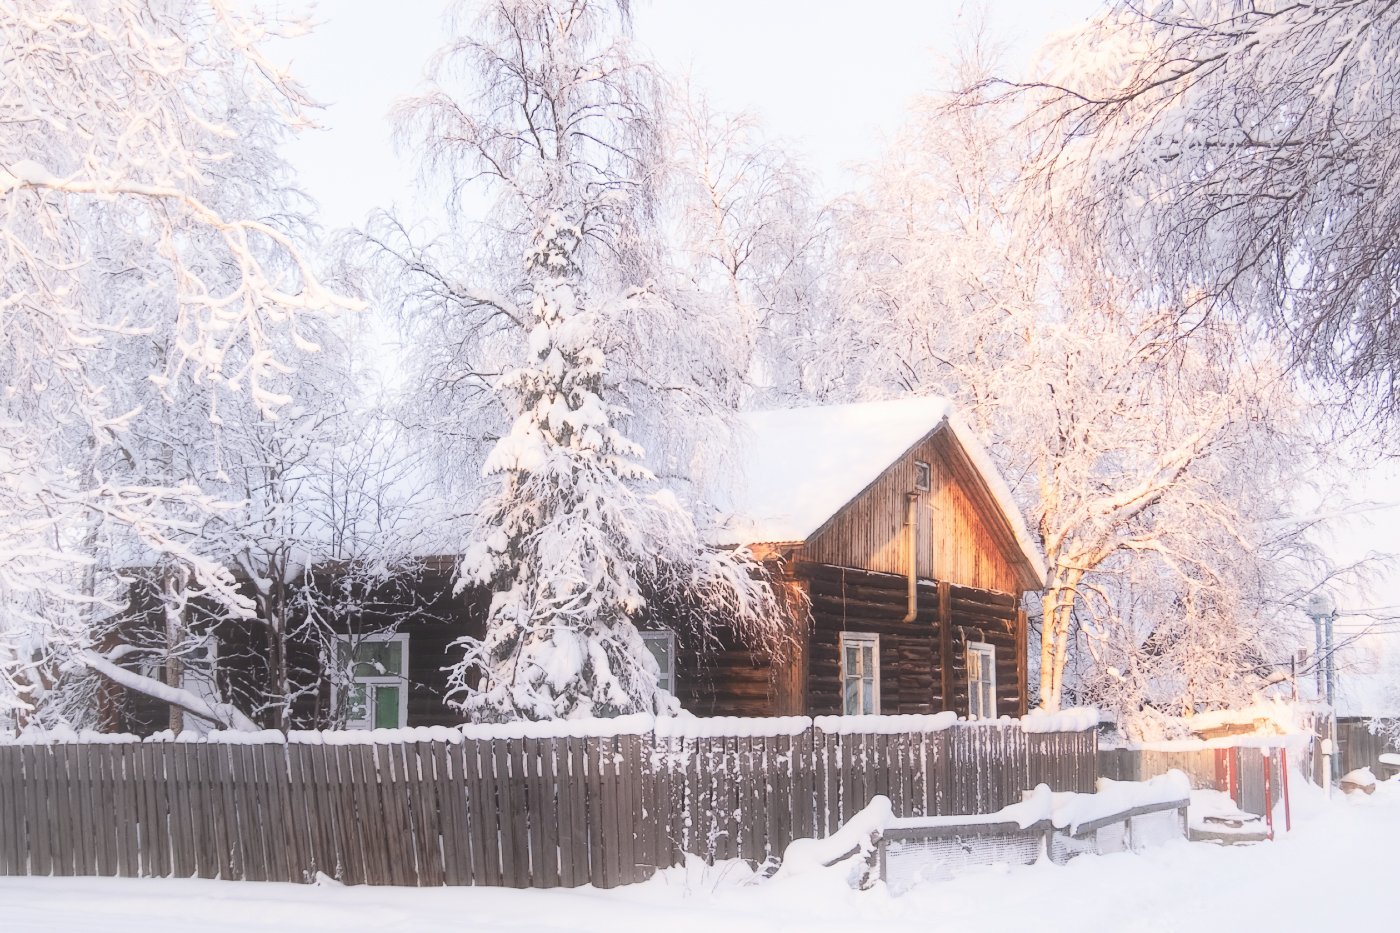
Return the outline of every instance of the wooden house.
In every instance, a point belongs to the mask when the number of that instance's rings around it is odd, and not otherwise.
[[[722,544],[748,546],[763,559],[793,608],[788,651],[765,657],[734,643],[700,650],[681,628],[663,615],[646,623],[643,638],[661,663],[663,683],[696,715],[762,715],[935,712],[945,710],[981,717],[1022,714],[1026,708],[1026,618],[1020,607],[1022,594],[1043,587],[1044,568],[1006,488],[983,449],[942,399],[916,398],[897,401],[764,412],[746,415],[733,487],[724,495]],[[461,718],[447,703],[446,668],[454,658],[453,642],[466,635],[482,636],[489,595],[483,591],[453,592],[456,558],[449,556],[420,561],[415,575],[361,601],[371,607],[339,622],[339,664],[353,672],[351,690],[333,688],[324,676],[326,646],[292,646],[288,654],[299,691],[293,718],[299,728],[346,722],[353,728],[451,724]],[[205,676],[212,691],[249,700],[266,680],[266,647],[246,624],[215,624]],[[119,728],[144,732],[165,727],[162,703],[132,697]],[[319,585],[329,593],[336,583],[328,578]]]
[[[895,401],[753,413],[745,418],[747,432],[726,526],[725,542],[746,545],[764,558],[793,597],[810,605],[810,623],[796,625],[788,655],[756,658],[739,649],[680,659],[675,688],[686,707],[700,714],[750,715],[955,712],[983,718],[1024,714],[1027,704],[1027,626],[1021,596],[1044,586],[1044,565],[1007,488],[981,445],[942,398],[912,398]]]

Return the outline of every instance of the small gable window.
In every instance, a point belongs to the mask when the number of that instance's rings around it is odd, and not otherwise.
[[[914,465],[915,467],[915,487],[917,491],[928,492],[931,488],[931,469],[929,463],[916,460]]]

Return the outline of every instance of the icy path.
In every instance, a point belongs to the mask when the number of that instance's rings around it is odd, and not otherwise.
[[[824,878],[802,878],[783,884],[739,888],[727,883],[738,873],[710,870],[687,879],[679,872],[624,891],[527,892],[487,889],[318,888],[280,884],[90,879],[0,879],[0,929],[8,933],[75,931],[113,933],[218,933],[255,930],[350,933],[354,931],[589,931],[667,933],[842,931],[878,928],[884,931],[1190,931],[1231,930],[1307,931],[1369,928],[1396,916],[1395,891],[1400,872],[1400,784],[1382,785],[1373,798],[1303,806],[1313,811],[1291,835],[1276,844],[1234,849],[1180,843],[1140,856],[1083,857],[1064,867],[1019,868],[965,875],[951,882],[927,884],[895,899],[880,890],[862,893],[839,889]],[[1321,898],[1333,893],[1346,894],[1330,904]]]

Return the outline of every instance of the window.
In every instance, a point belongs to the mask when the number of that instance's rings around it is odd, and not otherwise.
[[[351,729],[399,728],[406,725],[408,653],[408,636],[404,634],[391,635],[341,636],[337,643],[337,676],[332,683],[332,709],[340,710],[344,702],[345,727]]]
[[[843,704],[843,715],[878,714],[880,710],[879,683],[879,636],[875,634],[846,632],[840,634],[841,673]]]
[[[656,661],[659,669],[658,686],[670,693],[675,694],[675,638],[672,632],[642,632],[641,636],[644,643]]]
[[[968,642],[966,660],[969,685],[969,718],[996,719],[995,649],[992,645],[975,642]]]
[[[916,490],[926,492],[931,489],[931,469],[929,463],[915,460],[915,486]]]

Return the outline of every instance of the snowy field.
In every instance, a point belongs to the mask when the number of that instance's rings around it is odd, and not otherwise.
[[[412,889],[323,887],[188,880],[0,879],[5,933],[71,931],[123,933],[217,933],[258,930],[335,931],[590,931],[668,933],[731,931],[903,931],[1190,931],[1254,929],[1276,931],[1378,928],[1400,915],[1393,892],[1400,855],[1400,784],[1382,784],[1372,798],[1294,801],[1306,813],[1292,834],[1276,843],[1230,849],[1180,842],[1144,854],[1078,858],[1065,867],[1043,866],[983,870],[940,883],[926,883],[897,898],[882,890],[852,892],[827,875],[746,887],[741,867],[669,872],[645,884],[608,892],[589,889],[528,892],[499,889]]]

